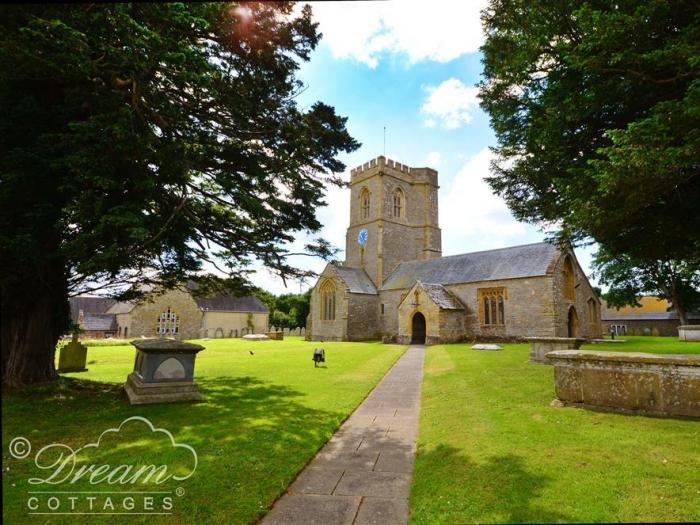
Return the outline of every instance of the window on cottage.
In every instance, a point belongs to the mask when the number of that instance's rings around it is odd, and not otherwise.
[[[566,299],[571,300],[575,300],[575,277],[574,268],[570,257],[567,256],[564,263],[564,295]]]
[[[332,281],[328,280],[322,284],[320,293],[321,303],[321,320],[335,320],[335,314],[336,292],[335,287]]]
[[[179,333],[180,318],[169,306],[166,311],[161,313],[158,317],[156,331],[158,335],[174,335]]]
[[[505,325],[505,302],[506,298],[505,288],[488,288],[477,290],[480,318],[481,325]]]
[[[404,210],[404,196],[403,192],[400,188],[396,188],[393,193],[393,217],[398,218],[402,217]]]
[[[383,303],[381,303],[381,314],[384,315],[385,313],[385,304]]]
[[[361,203],[361,218],[369,218],[370,214],[370,192],[366,188],[362,190],[360,199]]]

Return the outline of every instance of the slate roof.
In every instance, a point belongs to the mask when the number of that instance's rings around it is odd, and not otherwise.
[[[440,309],[453,309],[457,310],[464,309],[464,306],[458,298],[443,286],[440,284],[433,284],[421,283],[422,286],[426,293],[435,303]]]
[[[377,289],[363,269],[343,266],[336,266],[335,268],[340,276],[346,284],[351,293],[355,293],[377,295]]]
[[[252,312],[269,313],[268,309],[256,296],[242,296],[238,297],[225,293],[220,293],[211,298],[207,298],[193,297],[199,308],[205,311],[229,311]]]
[[[473,282],[541,276],[547,275],[550,266],[558,251],[555,245],[548,243],[536,243],[525,245],[463,254],[427,260],[403,262],[388,276],[381,289],[386,290],[411,288],[416,281],[446,285]]]
[[[198,297],[193,294],[193,298],[201,310],[206,311],[224,311],[253,312],[268,313],[269,311],[265,304],[256,297],[251,295],[245,296],[235,296],[229,293],[224,292],[220,292],[211,297]],[[185,288],[191,293],[197,290],[198,286],[195,282],[191,281],[186,284]]]
[[[88,331],[117,331],[117,325],[116,316],[112,314],[84,314],[84,320],[80,327],[82,329]]]
[[[79,311],[83,310],[84,315],[91,314],[105,314],[117,301],[113,299],[100,297],[77,296],[69,298],[69,303],[71,312],[71,316],[74,323],[78,323]]]
[[[132,302],[118,302],[112,306],[106,313],[113,314],[119,314],[128,313],[137,305]]]

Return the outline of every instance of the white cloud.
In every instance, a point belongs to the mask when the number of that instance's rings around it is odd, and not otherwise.
[[[489,174],[489,166],[494,154],[486,147],[469,159],[455,176],[448,194],[440,201],[440,220],[443,233],[451,239],[474,236],[487,241],[487,248],[507,240],[512,243],[527,232],[525,225],[515,220],[502,199],[494,194],[485,179]],[[471,247],[461,247],[456,253],[469,252]]]
[[[426,161],[425,161],[427,166],[432,168],[436,167],[440,164],[441,160],[441,156],[440,152],[436,151],[432,151],[427,154]]]
[[[394,0],[386,2],[310,2],[315,20],[319,22],[324,42],[329,45],[334,57],[355,59],[373,68],[378,65],[381,54],[386,53],[405,54],[412,63],[424,60],[447,62],[467,53],[476,52],[484,39],[479,13],[486,5],[487,0],[433,0],[429,2],[417,0]]]
[[[471,121],[473,110],[478,107],[478,88],[465,85],[459,79],[451,78],[436,86],[427,87],[428,96],[420,111],[426,115],[425,126],[430,127],[440,126],[449,129],[454,129]]]

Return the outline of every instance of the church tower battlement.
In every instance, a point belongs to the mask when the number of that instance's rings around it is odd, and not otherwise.
[[[441,257],[441,232],[438,222],[438,175],[436,170],[429,168],[415,168],[380,156],[351,170],[350,188],[351,192],[350,223],[346,236],[346,266],[364,269],[376,286],[380,287],[385,279],[402,261],[423,260]]]

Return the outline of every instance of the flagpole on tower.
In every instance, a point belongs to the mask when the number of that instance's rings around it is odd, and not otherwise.
[[[383,156],[386,156],[386,126],[384,126],[383,129]]]

